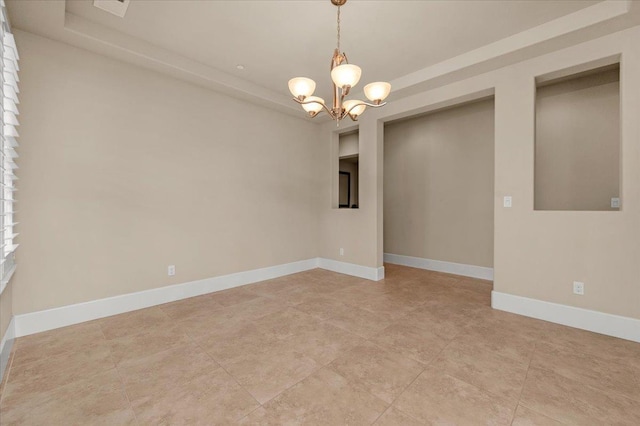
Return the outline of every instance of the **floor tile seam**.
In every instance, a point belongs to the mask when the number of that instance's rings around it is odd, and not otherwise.
[[[250,293],[259,297],[272,297],[273,293],[278,293],[282,291],[287,291],[293,288],[300,287],[293,283],[277,290],[271,290],[267,284],[263,289],[259,289],[245,288],[244,290]],[[261,282],[264,283],[264,281]],[[260,283],[255,283],[258,284]]]
[[[370,425],[374,425],[385,413],[391,409],[392,405],[393,404],[389,404],[373,421],[373,422],[370,423]]]
[[[106,337],[106,333],[102,332],[105,336],[105,342],[108,343],[121,339],[134,337],[150,333],[156,331],[161,331],[169,329],[174,329],[178,326],[174,323],[177,321],[169,317],[170,321],[154,324],[152,326],[148,326],[133,332],[123,334],[112,337],[113,338]],[[167,325],[164,328],[158,328],[163,325]]]
[[[48,390],[40,392],[37,391],[33,392],[34,391],[29,392],[29,397],[38,396],[43,397],[47,395],[65,388],[75,385],[80,382],[84,381],[88,381],[101,374],[116,370],[115,373],[118,377],[119,375],[116,369],[118,367],[114,366],[106,370],[101,371],[93,372],[86,376],[81,377],[64,384],[56,386]],[[4,394],[3,397],[4,400]]]
[[[180,347],[180,345],[174,345],[168,346],[160,350],[149,353],[144,354],[133,358],[126,358],[114,364],[116,368],[120,367],[124,364],[140,361],[140,360],[154,356],[157,356],[176,349]],[[191,337],[184,333],[189,340]]]
[[[524,340],[531,344],[536,344],[541,339],[537,337],[536,338],[520,335],[513,331],[507,330],[501,329],[503,330],[490,330],[497,335],[500,335],[505,338],[511,340],[514,338]],[[479,335],[480,333],[472,331],[472,328],[476,326],[473,324],[468,324],[464,327],[467,333],[471,335]],[[463,334],[465,331],[463,329]]]
[[[381,316],[393,323],[394,322],[406,320],[406,316],[407,317],[417,309],[419,308],[417,307],[412,309],[411,310],[411,311],[401,314],[398,318],[394,319],[391,319],[388,314],[382,314]],[[366,307],[362,307],[353,305],[349,305],[357,308],[371,314],[376,315],[380,315],[380,311],[379,310],[371,309],[367,309]]]
[[[247,418],[252,414],[258,410],[262,408],[264,409],[263,405],[262,405],[258,403],[259,405],[249,412],[242,417],[236,420],[236,424]],[[250,394],[253,399],[254,398],[253,395]],[[243,389],[244,391],[244,388]]]
[[[199,336],[193,335],[188,331],[192,328],[183,323],[187,320],[177,320],[178,325],[177,323],[176,327],[180,327],[182,332],[190,338],[195,340],[198,339],[202,339],[210,336],[210,333],[205,333]],[[217,327],[224,327],[228,323],[235,321],[240,322],[244,321],[251,322],[255,322],[256,319],[252,318],[250,319],[244,318],[238,319],[232,318],[228,318],[220,323],[215,325]]]
[[[525,402],[519,401],[518,406],[521,406],[529,410],[548,418],[553,420],[563,425],[571,425],[571,423],[567,423],[558,419],[557,419],[550,414],[546,413],[541,413],[536,409],[532,407],[531,407],[527,404]],[[517,406],[516,408],[517,411]]]
[[[137,426],[141,424],[136,413],[136,411],[133,407],[133,405],[131,402],[131,397],[127,391],[127,386],[125,382],[124,381],[124,376],[116,364],[116,374],[118,377],[119,382],[120,380],[120,385],[124,394],[125,398],[127,398],[127,402],[129,403],[129,408],[133,414],[133,417],[136,422]]]
[[[109,353],[109,361],[111,365],[106,368],[97,368],[99,369],[92,368],[90,372],[86,375],[81,376],[64,384],[56,386],[48,391],[42,393],[47,393],[60,388],[64,387],[69,386],[78,382],[91,379],[100,374],[102,374],[115,369],[117,366],[113,361],[110,350]],[[55,370],[63,373],[67,373],[74,370],[74,365]],[[50,369],[46,371],[51,371]]]
[[[381,402],[387,406],[380,415],[376,419],[372,424],[379,419],[378,418],[393,404],[387,402],[378,396],[374,394],[362,385],[358,383],[355,383],[330,366],[335,360],[321,367],[325,368],[344,379],[348,384],[348,385],[359,390],[359,391],[363,392]],[[422,374],[422,370],[418,375]]]
[[[615,360],[609,360],[597,355],[589,354],[569,347],[551,343],[545,342],[538,342],[552,346],[564,352],[568,352],[571,356],[571,352],[575,352],[587,358],[594,358],[604,364],[612,364],[625,367],[631,370],[635,373],[636,377],[640,377],[640,368],[629,364]],[[537,349],[537,344],[536,349]]]
[[[435,354],[431,361],[427,364],[425,370],[431,366],[440,356],[453,342],[455,338],[447,341],[445,345],[442,348],[437,354]]]
[[[278,393],[263,403],[259,403],[264,409],[264,406],[275,399],[279,396],[283,394],[290,389],[291,389],[317,372],[323,368],[327,367],[319,364],[318,368],[317,368],[313,370],[303,378],[296,382],[290,386],[282,390]],[[253,396],[250,391],[243,386],[243,389],[247,392]]]
[[[144,333],[138,333],[127,336],[124,336],[109,340],[107,340],[106,344],[112,356],[112,360],[113,360],[115,364],[115,358],[114,347],[123,340],[131,338],[137,338],[144,335]],[[151,352],[146,352],[141,356],[136,357],[130,359],[141,358],[147,356],[156,354],[164,351],[170,349],[180,346],[182,342],[178,339],[172,339],[171,341],[166,343],[164,348],[162,349]],[[140,342],[136,342],[135,340],[123,346],[127,346],[125,353],[128,354],[131,352],[130,346],[140,346]],[[177,330],[181,337],[189,337],[185,332],[181,330]],[[129,359],[125,356],[121,361]]]
[[[639,406],[638,403],[640,400],[636,400],[624,394],[622,394],[615,390],[603,389],[598,388],[592,385],[584,383],[578,380],[566,377],[556,372],[552,371],[543,368],[535,367],[531,367],[534,369],[543,370],[561,378],[565,380],[569,380],[579,384],[581,386],[589,389],[596,392],[596,393],[603,394],[608,396],[612,395],[615,397],[625,400],[634,406]],[[574,397],[583,403],[587,405],[593,405],[593,404],[585,400],[574,395]],[[527,406],[523,403],[524,406],[535,411],[536,410]],[[599,405],[598,408],[603,409],[603,405]],[[607,411],[608,410],[607,406],[604,406],[604,410]],[[552,417],[554,420],[558,420]]]
[[[478,345],[474,345],[473,343],[469,343],[464,340],[462,336],[458,335],[456,338],[452,339],[452,344],[455,340],[466,347],[477,348],[479,352],[488,354],[488,356],[493,358],[494,361],[505,364],[507,363],[513,366],[518,365],[523,367],[526,363],[526,368],[527,372],[532,360],[534,349],[531,349],[528,354],[528,355],[521,357],[514,356],[501,353],[498,352],[486,347],[482,347],[483,342]]]
[[[396,322],[405,320],[407,316],[419,308],[420,307],[415,307],[417,308],[413,308],[409,311],[400,315],[397,319],[393,319],[392,322]],[[358,309],[361,309],[367,312],[375,315],[380,313],[380,311],[372,310],[370,310],[365,307],[358,307]]]
[[[255,303],[257,299],[261,297],[266,298],[273,299],[273,298],[257,294],[258,297],[248,300],[247,300],[237,303],[228,306],[224,306],[220,309],[227,309],[235,307],[239,307],[239,306],[251,303]]]
[[[536,351],[537,345],[537,343],[535,343],[534,347],[529,357],[529,361],[528,365],[518,398],[515,407],[512,418],[511,424],[513,424],[518,406],[521,404],[522,396],[523,395],[529,373],[533,359],[534,356]]]
[[[247,318],[241,318],[245,320],[254,322],[259,320],[267,316],[287,309],[291,307],[285,304],[284,304],[281,309],[276,310],[272,312],[261,314],[257,316],[251,316]],[[225,323],[227,322],[226,320]]]
[[[291,306],[290,306],[291,308],[296,310],[297,311],[309,315],[315,319],[321,322],[324,322],[331,318],[327,318],[322,320],[319,318],[313,315],[303,311],[297,308],[297,306],[301,305],[303,303]],[[307,302],[302,302],[305,303]]]
[[[10,353],[8,362],[5,369],[5,377],[2,378],[3,383],[2,387],[2,391],[0,394],[0,408],[5,397],[7,388],[9,381],[14,358],[18,348],[12,348]]]
[[[193,343],[197,346],[220,368],[233,379],[234,382],[245,392],[259,405],[256,409],[263,405],[243,386],[233,374],[226,369],[226,367],[219,362],[199,343],[195,340],[189,336]],[[241,418],[237,420],[238,422]],[[256,410],[254,409],[252,412]]]
[[[215,311],[224,309],[226,307],[215,302],[215,306],[201,306],[191,307],[192,310],[196,312],[193,313],[202,313],[206,311]],[[169,312],[166,306],[161,305],[157,307],[173,321],[192,316],[196,316],[192,313],[182,316],[182,318],[179,318]],[[173,303],[180,303],[180,301],[172,302]]]
[[[505,398],[483,387],[470,383],[466,380],[458,376],[452,372],[443,370],[442,373],[462,382],[492,397],[493,397],[499,401],[505,401]],[[435,356],[429,365],[425,370],[426,371],[432,363],[434,363],[446,349],[446,348],[452,344],[455,339],[451,339],[445,347],[441,350],[439,354]],[[515,404],[516,409],[519,401],[519,397]],[[515,407],[513,410],[515,416]],[[526,380],[526,373],[525,375],[525,382]],[[524,380],[523,385],[524,387]],[[528,374],[528,368],[527,371]]]
[[[281,342],[286,340],[295,338],[309,334],[313,335],[313,333],[306,330],[300,330],[302,331],[293,332],[290,334],[283,337],[279,337],[272,332],[274,338]],[[356,337],[364,339],[364,338],[350,331],[340,328],[333,324],[327,323],[326,325],[337,328],[341,331],[349,335],[349,337]],[[321,325],[326,322],[316,318],[308,314],[317,324],[313,325]],[[257,325],[258,331],[263,331]],[[300,351],[306,355],[307,355],[304,351]]]
[[[509,399],[499,395],[483,387],[476,384],[471,383],[463,378],[450,371],[443,370],[438,373],[448,376],[465,384],[475,389],[481,393],[491,398],[491,401],[495,402],[502,407],[509,408],[512,412],[513,417],[517,408],[518,402],[516,399]]]
[[[400,352],[396,350],[391,346],[386,346],[378,343],[372,340],[376,336],[368,338],[365,342],[369,343],[384,351],[389,351],[398,356],[416,363],[424,367],[420,374],[427,368],[430,366],[440,353],[434,355],[430,361],[425,363],[425,362],[415,359]]]
[[[640,403],[640,394],[635,398],[628,395],[624,393],[617,389],[610,389],[594,384],[585,383],[583,380],[573,377],[568,377],[560,372],[552,369],[552,367],[547,367],[547,364],[534,365],[533,368],[546,371],[553,374],[561,377],[564,379],[573,381],[579,383],[584,386],[586,386],[599,392],[605,393],[609,394],[612,393],[617,396],[622,397],[626,399],[636,403]],[[530,369],[533,362],[533,358],[535,357],[535,353],[537,349],[537,345],[532,353],[530,363]]]
[[[24,362],[17,362],[19,363],[12,362],[12,367],[15,368],[29,367],[35,364],[49,362],[53,359],[61,359],[66,360],[70,354],[78,353],[78,351],[70,349],[57,354],[50,356],[45,356],[41,358],[28,361]],[[111,355],[111,350],[107,342],[102,342],[100,345],[104,344],[104,349],[108,349]],[[87,346],[85,349],[91,348],[91,346]],[[95,345],[94,348],[99,346]]]
[[[293,309],[297,310],[297,311],[310,316],[316,320],[320,322],[326,322],[329,320],[336,318],[336,316],[339,316],[339,314],[337,315],[332,315],[324,319],[320,319],[319,317],[314,316],[314,315],[303,311],[297,308],[298,305],[294,306],[289,306]],[[352,307],[347,305],[347,307],[352,308]],[[356,334],[354,333],[350,332],[353,334]]]
[[[640,367],[633,366],[624,362],[620,361],[619,358],[615,359],[606,359],[600,355],[588,353],[584,351],[573,348],[569,346],[566,346],[560,343],[545,341],[543,343],[551,346],[563,351],[568,352],[575,352],[579,354],[588,358],[595,358],[605,363],[612,363],[618,365],[630,367],[633,370],[638,374],[640,374]],[[638,343],[639,348],[640,347],[640,343]],[[640,351],[638,355],[640,358]]]
[[[134,419],[137,425],[141,424],[140,423],[137,417],[136,411],[134,410],[133,405],[131,402],[131,399],[127,391],[125,382],[124,382],[122,373],[119,370],[117,365],[115,366],[116,374],[121,385],[121,389],[129,405],[129,407],[132,412],[134,416]]]
[[[124,380],[125,374],[120,370],[119,366],[116,366],[116,374],[118,375],[118,379],[119,379],[130,406],[133,411],[134,417],[135,415],[135,410],[133,410],[133,404],[131,401],[131,396],[127,390],[127,385]],[[157,397],[155,396],[161,392],[157,391],[144,396],[147,397],[152,398]],[[145,397],[140,397],[143,398]]]
[[[338,328],[343,331],[347,332],[356,336],[362,339],[367,340],[370,338],[357,333],[353,331],[347,329],[338,324],[328,322],[332,320],[336,317],[331,317],[333,318],[329,318],[319,321],[322,323],[326,323],[330,325]]]
[[[424,366],[420,373],[415,376],[411,382],[406,385],[388,405],[387,409],[376,418],[372,424],[372,425],[379,420],[382,415],[392,407],[393,407],[410,418],[419,422],[419,420],[405,412],[394,406],[394,404],[406,391],[428,368],[428,366]],[[382,401],[385,402],[387,401]]]
[[[224,307],[222,306],[215,309],[208,311],[199,311],[185,315],[177,316],[173,316],[165,312],[172,322],[179,321],[191,320],[196,319],[204,314],[209,314],[213,312],[221,311],[230,307]],[[232,305],[231,307],[236,305]],[[159,308],[162,309],[164,308]]]

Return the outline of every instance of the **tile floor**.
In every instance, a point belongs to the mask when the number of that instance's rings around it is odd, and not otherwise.
[[[490,309],[490,282],[391,265],[387,265],[385,281],[375,283],[318,269],[231,290],[211,294],[18,339],[0,392],[0,424],[66,425],[175,424],[232,424],[417,425],[421,424],[500,425],[640,425],[640,345]]]

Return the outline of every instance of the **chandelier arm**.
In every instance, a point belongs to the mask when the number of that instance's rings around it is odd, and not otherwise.
[[[370,103],[362,101],[359,105],[364,105],[375,108],[384,106],[388,103],[384,102],[380,103]]]
[[[308,101],[300,100],[296,98],[293,98],[293,100],[301,105],[308,104],[316,103],[319,104],[325,109],[332,119],[335,119],[336,117],[332,111],[324,104],[326,103],[322,103],[315,101]]]
[[[348,111],[346,109],[344,112],[341,116],[340,119],[344,119],[348,115],[353,119],[351,116],[350,112],[357,107],[363,105],[375,108],[381,107],[386,105],[386,102],[380,103],[378,104],[361,101],[361,102],[352,106]]]

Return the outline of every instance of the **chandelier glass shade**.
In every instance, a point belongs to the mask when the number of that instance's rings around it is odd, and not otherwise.
[[[380,107],[386,105],[384,101],[390,93],[391,85],[386,82],[376,82],[367,84],[364,88],[364,93],[369,102],[358,100],[349,100],[345,99],[352,88],[358,84],[362,71],[360,67],[349,63],[345,53],[340,53],[340,7],[345,4],[347,0],[331,0],[332,4],[338,7],[337,18],[337,47],[334,52],[331,62],[330,74],[333,85],[333,98],[332,103],[329,107],[322,98],[313,95],[316,85],[314,80],[304,77],[297,77],[289,80],[288,87],[295,100],[313,118],[324,109],[332,119],[338,123],[348,116],[354,121],[365,111],[366,107]]]

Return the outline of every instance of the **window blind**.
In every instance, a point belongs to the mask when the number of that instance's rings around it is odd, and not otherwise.
[[[14,160],[18,157],[17,150],[18,145],[17,139],[19,122],[18,118],[19,112],[17,107],[19,103],[18,96],[18,73],[19,69],[18,62],[19,58],[14,38],[11,31],[4,0],[0,0],[0,38],[2,42],[0,46],[0,64],[2,72],[0,74],[0,86],[2,102],[0,106],[1,130],[0,147],[0,264],[0,294],[4,290],[14,271],[16,266],[14,259],[15,250],[17,249],[15,228],[17,224],[14,220],[15,206],[16,201],[15,196],[16,189],[14,183],[17,179],[15,171],[18,167]]]

